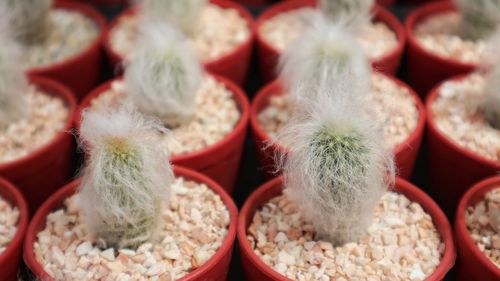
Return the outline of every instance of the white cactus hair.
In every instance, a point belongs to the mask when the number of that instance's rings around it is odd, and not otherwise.
[[[2,46],[0,49],[0,129],[5,128],[27,115],[28,113],[25,94],[29,91],[29,84],[25,75],[25,68],[26,64],[23,58],[22,51],[22,47],[18,44],[4,32],[0,32],[0,42],[2,42]]]
[[[24,44],[33,44],[44,39],[50,25],[50,20],[49,13],[52,6],[53,0],[0,0],[0,25],[4,28],[9,29],[12,36],[20,42]]]
[[[162,208],[168,197],[173,177],[173,173],[166,154],[158,142],[156,133],[165,133],[164,127],[156,121],[147,118],[126,106],[114,112],[84,112],[80,132],[80,141],[83,148],[89,156],[87,165],[84,170],[78,200],[81,207],[84,212],[89,231],[99,238],[104,240],[108,246],[119,248],[128,247],[136,247],[144,242],[154,240],[161,223]]]
[[[140,28],[136,50],[126,65],[124,77],[128,95],[141,112],[155,116],[169,126],[174,127],[190,119],[196,108],[195,99],[203,78],[203,69],[194,52],[184,36],[176,29],[167,23],[154,23],[147,24],[143,23]]]
[[[489,41],[486,49],[483,55],[480,69],[485,73],[485,97],[480,106],[485,117],[491,126],[499,130],[500,130],[500,30],[498,30]]]
[[[345,91],[357,80],[352,78],[344,81],[345,85],[331,85],[324,83],[318,87],[318,92],[312,99],[304,99],[302,104],[309,113],[306,118],[296,114],[279,133],[276,142],[287,148],[287,154],[278,156],[278,165],[284,172],[285,192],[291,201],[300,207],[304,215],[313,224],[319,239],[325,239],[337,245],[355,241],[366,232],[371,222],[374,208],[394,178],[394,165],[391,151],[385,148],[380,129],[364,115],[358,113],[360,107],[360,100],[353,99],[351,93]]]
[[[207,0],[142,0],[140,5],[141,5],[143,19],[157,21],[167,21],[181,29],[185,34],[191,34],[197,30],[199,17],[203,8],[207,2]]]
[[[357,31],[365,24],[371,20],[371,10],[374,4],[375,0],[319,0],[319,6],[320,10],[325,16],[328,19],[335,22],[342,21],[346,22],[348,27],[352,28],[352,30]]]
[[[474,40],[481,39],[486,39],[493,34],[500,26],[500,0],[454,0],[455,3],[462,15],[461,33],[465,38]]]
[[[327,21],[323,16],[318,16],[313,20],[311,28],[294,45],[287,49],[280,59],[281,77],[289,91],[301,95],[310,95],[311,90],[315,92],[314,87],[327,80],[332,84],[340,83],[346,79],[353,79],[349,77],[354,77],[363,83],[356,83],[349,86],[359,88],[353,90],[353,93],[366,94],[369,89],[369,83],[371,71],[371,66],[360,45],[353,37],[349,35],[345,29],[344,23],[334,23]]]

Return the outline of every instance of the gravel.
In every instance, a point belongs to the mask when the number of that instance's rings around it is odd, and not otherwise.
[[[19,218],[20,214],[18,208],[12,206],[4,199],[0,195],[0,254],[5,250],[14,237],[16,233],[17,229],[17,225]]]
[[[250,35],[250,29],[245,19],[239,15],[238,10],[227,8],[222,8],[216,5],[211,4],[207,4],[203,10],[199,20],[196,24],[199,26],[198,31],[189,39],[201,60],[206,61],[218,59],[222,56],[232,52],[247,40]],[[138,17],[136,14],[127,16],[121,18],[110,34],[110,38],[111,48],[123,57],[129,56],[133,50],[133,42],[137,32]]]
[[[55,64],[80,53],[89,47],[96,39],[99,35],[100,30],[97,25],[92,19],[77,11],[73,11],[65,9],[53,9],[49,15],[52,22],[50,31],[45,39],[41,42],[27,47],[28,60],[30,67],[40,67]]]
[[[395,147],[405,141],[416,129],[419,117],[419,113],[413,97],[406,88],[400,86],[384,76],[379,74],[372,74],[372,80],[371,91],[367,98],[365,110],[368,115],[382,125],[383,133],[386,143],[388,147]],[[287,95],[278,95],[271,97],[269,106],[259,113],[258,118],[259,123],[267,134],[273,138],[275,138],[280,129],[284,126],[289,119],[293,111],[293,106],[289,100]]]
[[[303,219],[299,209],[288,200],[286,195],[275,197],[266,203],[256,212],[248,229],[247,238],[255,253],[266,264],[279,273],[293,280],[334,280],[338,281],[357,280],[412,280],[410,281],[423,280],[434,272],[440,261],[445,248],[431,218],[418,203],[410,202],[405,196],[388,191],[382,198],[374,211],[374,220],[367,233],[357,241],[336,247],[328,242],[315,239],[315,233],[312,225]]]
[[[456,12],[446,12],[430,16],[418,24],[413,31],[416,38],[423,48],[429,51],[441,56],[459,61],[463,63],[470,63],[475,64],[479,63],[482,54],[486,46],[486,43],[482,41],[473,41],[464,39],[459,35],[459,31],[461,19],[461,15]]]
[[[499,268],[500,268],[500,186],[487,193],[483,200],[482,200],[475,206],[469,206],[465,216],[466,226],[471,237],[481,252]]]
[[[473,74],[460,81],[454,80],[445,82],[441,88],[438,96],[431,106],[432,116],[430,116],[434,121],[439,130],[459,146],[475,153],[487,159],[495,161],[500,161],[500,131],[491,126],[486,120],[480,110],[480,104],[484,98],[484,90],[485,82],[484,77],[478,74]]]
[[[208,147],[220,141],[228,134],[232,131],[240,119],[241,115],[231,92],[221,83],[209,76],[205,76],[201,88],[198,93],[195,100],[197,108],[192,119],[188,122],[170,130],[170,134],[161,135],[159,140],[168,152],[174,156],[197,151]],[[127,97],[123,81],[115,81],[109,91],[103,93],[91,101],[90,106],[90,110],[95,110],[104,111],[110,108],[118,108]]]
[[[156,242],[142,244],[136,249],[105,249],[97,248],[97,239],[87,232],[85,225],[85,217],[81,214],[76,202],[77,194],[65,200],[63,208],[53,212],[48,216],[46,228],[37,234],[37,240],[34,245],[34,250],[37,261],[42,265],[47,273],[58,280],[101,280],[105,281],[148,280],[169,281],[178,279],[198,268],[210,259],[220,247],[227,233],[230,220],[230,215],[221,198],[213,191],[205,185],[177,178],[173,185],[169,201],[164,207],[162,215],[163,224],[159,235],[160,239]]]
[[[281,13],[271,18],[264,22],[259,31],[268,43],[281,52],[282,52],[304,33],[311,24],[311,20],[316,12],[316,8],[304,7]],[[373,60],[380,58],[396,48],[398,41],[395,33],[385,24],[381,22],[373,22],[363,27],[357,38],[368,57]]]
[[[55,138],[57,134],[63,130],[69,117],[69,110],[60,98],[50,96],[33,86],[26,95],[27,105],[29,112],[26,117],[11,124],[3,130],[0,130],[0,163],[4,163],[18,159],[25,156],[47,144]]]

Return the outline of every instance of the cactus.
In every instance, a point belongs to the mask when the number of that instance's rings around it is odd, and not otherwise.
[[[193,51],[180,32],[165,23],[159,23],[152,25],[142,25],[136,51],[126,67],[125,76],[125,82],[128,94],[136,106],[144,113],[156,116],[170,127],[174,127],[190,119],[195,110],[195,98],[202,81],[202,68]]]
[[[13,40],[4,36],[0,36],[3,37],[0,41],[2,42],[2,48],[0,48],[0,129],[5,129],[11,124],[25,117],[28,113],[25,95],[29,90],[29,85],[24,72],[24,63],[20,46],[16,44]]]
[[[485,98],[482,104],[482,111],[484,116],[490,125],[500,131],[500,67],[496,65],[487,75],[485,83]]]
[[[352,76],[356,77],[357,81],[364,81],[353,85],[348,85],[348,87],[356,87],[353,93],[365,94],[368,93],[371,67],[359,43],[346,32],[341,24],[334,24],[326,20],[320,16],[313,21],[313,24],[300,41],[298,41],[286,51],[280,59],[281,73],[281,78],[285,83],[291,94],[296,93],[302,96],[309,96],[315,93],[314,87],[327,80],[331,85],[337,85],[344,84],[345,80]]]
[[[374,4],[374,0],[320,0],[319,5],[321,12],[330,20],[336,22],[343,21],[348,24],[356,30],[359,30],[360,27],[371,19],[371,9]]]
[[[461,34],[465,39],[475,40],[486,39],[493,34],[500,27],[500,0],[454,0],[462,15]]]
[[[347,88],[325,83],[319,86],[313,99],[304,99],[302,104],[308,112],[307,119],[297,113],[278,134],[276,142],[288,148],[288,153],[277,158],[279,167],[284,170],[285,192],[291,201],[300,207],[306,218],[313,224],[319,239],[325,239],[337,245],[355,241],[365,232],[371,223],[371,216],[377,203],[388,187],[389,182],[395,176],[391,153],[385,149],[381,132],[367,117],[358,113],[360,107],[359,100],[350,98],[357,95]],[[351,84],[356,83],[356,79],[352,78],[346,83]],[[388,181],[387,170],[390,176]]]
[[[111,113],[85,112],[82,119],[81,132],[81,142],[89,157],[82,179],[78,201],[84,213],[89,230],[99,239],[103,239],[107,246],[118,248],[129,247],[134,248],[147,241],[153,241],[160,226],[163,205],[168,197],[169,189],[173,177],[171,168],[166,156],[155,137],[155,132],[164,132],[163,125],[147,119],[140,114],[125,108]]]
[[[193,34],[198,26],[197,23],[203,8],[207,1],[203,0],[143,0],[141,8],[143,16],[146,20],[160,21],[166,21],[181,29],[184,33],[189,35]]]
[[[13,37],[20,42],[27,45],[36,43],[42,41],[47,35],[49,31],[51,22],[49,15],[53,0],[0,0],[0,22],[3,28],[8,29]]]

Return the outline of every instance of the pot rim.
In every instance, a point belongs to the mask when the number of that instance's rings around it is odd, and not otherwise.
[[[31,74],[42,75],[46,72],[54,72],[54,71],[67,68],[74,63],[85,59],[91,55],[96,49],[100,50],[103,39],[103,35],[106,29],[106,20],[103,15],[90,5],[84,3],[66,0],[56,0],[54,3],[54,8],[59,9],[67,9],[81,13],[92,20],[97,26],[99,30],[99,34],[90,45],[76,54],[73,55],[58,62],[47,65],[30,68],[27,70]]]
[[[445,250],[441,258],[439,265],[431,275],[424,280],[428,281],[441,280],[454,265],[456,257],[456,251],[450,224],[443,212],[435,202],[425,193],[417,187],[405,180],[397,177],[395,183],[395,188],[399,190],[398,193],[401,193],[408,197],[408,193],[413,197],[410,201],[419,203],[422,207],[432,218],[435,226],[441,237],[442,241],[445,245]],[[240,212],[237,230],[237,237],[240,248],[240,255],[246,255],[251,262],[264,274],[275,280],[292,281],[275,271],[264,263],[254,252],[247,240],[247,229],[246,220],[250,221],[254,214],[249,212],[260,206],[264,203],[262,197],[276,189],[282,189],[283,176],[280,176],[267,182],[255,190],[246,200]]]
[[[251,14],[240,4],[234,1],[222,0],[210,0],[210,3],[226,9],[235,9],[238,13],[240,17],[244,19],[247,24],[249,31],[248,39],[238,45],[231,51],[216,58],[201,61],[205,69],[215,65],[224,64],[228,61],[232,61],[237,59],[239,53],[244,52],[245,49],[251,48],[255,35],[255,22]],[[103,40],[103,45],[106,52],[111,60],[123,64],[125,58],[114,49],[111,40],[111,34],[116,26],[126,17],[134,15],[138,12],[138,7],[132,6],[122,12],[112,20],[104,31]]]
[[[12,169],[16,167],[20,167],[46,154],[64,140],[72,130],[74,122],[77,106],[76,99],[69,88],[57,81],[43,77],[41,77],[34,75],[28,75],[28,79],[31,84],[42,90],[43,94],[56,97],[62,100],[68,111],[68,117],[63,128],[49,141],[26,155],[4,163],[0,163],[0,171]]]
[[[407,37],[403,25],[388,9],[377,3],[374,3],[374,15],[372,21],[375,22],[382,22],[397,36],[397,44],[395,48],[380,57],[370,61],[372,64],[392,60],[402,53],[406,44]],[[285,11],[289,11],[309,6],[316,6],[316,0],[288,0],[273,5],[262,13],[259,16],[256,20],[255,27],[255,35],[257,44],[271,52],[279,56],[282,52],[269,43],[260,31],[264,23],[268,20]]]
[[[463,74],[461,75],[455,76],[440,83],[433,88],[430,92],[426,99],[425,104],[426,111],[427,117],[427,126],[429,133],[435,136],[439,141],[443,143],[448,147],[452,149],[456,153],[462,155],[467,158],[482,165],[495,168],[496,169],[500,169],[500,161],[495,161],[487,158],[472,151],[467,148],[460,146],[453,140],[438,128],[434,120],[433,115],[432,106],[434,102],[438,97],[441,89],[445,83],[449,82],[454,81],[456,82],[467,78],[470,74]]]
[[[182,177],[201,183],[205,184],[221,198],[229,212],[230,217],[230,221],[226,235],[221,245],[214,255],[206,262],[201,266],[184,276],[178,281],[198,280],[219,263],[225,256],[228,252],[232,252],[234,243],[236,236],[236,231],[238,215],[238,211],[235,204],[227,193],[221,186],[206,176],[198,172],[177,166],[174,166],[173,169],[175,176]],[[23,249],[23,258],[27,266],[37,276],[49,280],[56,280],[49,275],[37,261],[34,252],[33,246],[36,240],[36,237],[39,232],[38,227],[39,222],[45,220],[48,214],[59,206],[60,206],[63,200],[77,192],[80,179],[76,179],[62,187],[62,188],[48,198],[36,212],[31,222],[28,227]]]
[[[500,175],[482,180],[474,185],[464,194],[459,203],[455,218],[455,233],[457,241],[461,241],[472,253],[474,258],[487,268],[489,272],[493,273],[500,279],[500,269],[481,252],[470,236],[466,228],[465,217],[467,207],[475,205],[481,200],[482,200],[487,192],[500,187]]]
[[[458,10],[452,1],[439,1],[427,3],[417,8],[408,15],[404,24],[408,40],[408,44],[417,50],[441,64],[447,64],[454,68],[462,69],[465,68],[475,69],[478,65],[474,63],[465,63],[453,58],[449,58],[428,50],[421,45],[413,33],[414,28],[423,20],[434,15],[446,12],[454,11]]]
[[[5,250],[0,255],[0,266],[8,262],[8,259],[12,257],[18,249],[22,248],[23,242],[28,225],[29,219],[29,212],[28,205],[25,199],[20,191],[10,182],[3,178],[0,178],[0,195],[3,199],[8,201],[11,205],[19,209],[19,215],[16,232],[13,238],[9,243]],[[4,197],[4,194],[9,194],[13,197],[12,202],[8,199]]]
[[[283,152],[287,149],[276,143],[271,143],[271,137],[265,131],[258,120],[258,116],[262,111],[261,105],[262,105],[268,102],[271,96],[284,94],[284,90],[282,82],[278,78],[264,86],[256,95],[252,102],[250,110],[250,124],[252,131],[259,139],[264,140],[265,143],[270,143],[273,150]],[[378,71],[377,75],[381,75],[397,85],[406,89],[413,100],[418,112],[418,116],[417,125],[407,138],[401,143],[395,146],[393,149],[394,154],[397,155],[407,149],[413,147],[409,144],[416,143],[420,137],[421,138],[424,132],[427,116],[426,118],[427,113],[424,105],[420,98],[410,86],[404,82],[390,75]]]
[[[234,143],[237,138],[246,132],[250,116],[250,103],[248,100],[242,89],[229,79],[213,73],[207,72],[206,73],[217,81],[223,84],[232,94],[233,99],[236,103],[241,114],[240,118],[234,127],[232,131],[227,134],[219,141],[211,145],[200,150],[171,157],[171,162],[177,163],[182,162],[189,161],[193,159],[202,158],[207,155],[212,154],[218,151],[222,151],[232,143]],[[102,84],[88,94],[81,103],[75,119],[76,129],[79,131],[81,124],[82,111],[89,107],[92,100],[100,95],[110,88],[113,82],[122,80],[124,77],[119,77],[108,81]]]

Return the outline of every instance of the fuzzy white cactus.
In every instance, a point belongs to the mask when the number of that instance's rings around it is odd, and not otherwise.
[[[195,32],[198,27],[199,18],[203,8],[206,4],[208,0],[142,0],[141,8],[142,10],[142,14],[145,20],[160,21],[158,22],[166,21],[178,27],[185,33],[189,35]]]
[[[25,63],[23,59],[21,47],[8,37],[2,35],[0,41],[3,45],[0,49],[0,129],[5,129],[11,124],[25,117],[28,113],[28,109],[26,99],[26,94],[29,90],[29,85],[25,75],[24,69]]]
[[[485,73],[485,98],[481,102],[480,107],[485,117],[491,126],[499,130],[500,130],[500,58],[500,29],[490,39],[487,44],[488,46],[483,54],[480,70]]]
[[[493,34],[500,26],[500,0],[454,0],[462,16],[461,32],[463,37],[471,40],[486,39]]]
[[[310,29],[305,33],[303,37],[292,46],[286,50],[280,60],[281,72],[281,78],[284,82],[290,93],[296,93],[302,96],[309,96],[318,91],[313,89],[326,80],[333,85],[338,84],[345,80],[354,78],[363,82],[350,85],[348,87],[355,87],[352,93],[358,93],[363,95],[368,93],[371,67],[367,58],[358,42],[351,36],[346,31],[341,23],[332,23],[319,16],[314,20]],[[293,97],[300,98],[298,95]]]
[[[95,112],[85,112],[83,116],[80,134],[81,141],[83,148],[89,156],[80,187],[79,203],[86,216],[86,221],[90,231],[98,238],[103,239],[107,246],[118,248],[129,247],[136,247],[144,242],[154,240],[160,225],[163,205],[167,199],[173,177],[172,170],[166,156],[155,137],[155,133],[164,131],[162,124],[147,119],[139,113],[124,108],[114,112],[99,113]]]
[[[4,28],[8,29],[13,37],[23,44],[31,44],[39,42],[45,38],[49,30],[51,23],[49,13],[52,6],[52,0],[0,0],[0,25]]]
[[[359,30],[360,27],[370,21],[371,17],[371,10],[374,4],[374,0],[319,0],[319,7],[322,13],[330,20],[336,22],[342,21],[346,23],[355,30]]]
[[[196,109],[195,98],[202,81],[203,71],[202,67],[190,45],[178,30],[165,23],[150,24],[141,25],[141,33],[138,38],[136,49],[133,56],[127,64],[125,72],[125,82],[128,94],[136,106],[144,113],[154,115],[170,127],[174,127],[190,119]]]
[[[385,149],[381,132],[373,123],[374,121],[359,113],[360,101],[351,96],[358,96],[350,92],[348,87],[323,83],[314,98],[304,100],[302,104],[308,112],[307,118],[297,114],[281,131],[276,142],[287,147],[288,153],[278,158],[281,167],[284,171],[286,193],[290,199],[300,207],[306,217],[313,225],[320,239],[325,239],[337,245],[355,241],[366,232],[371,222],[375,206],[387,189],[394,175],[394,170],[391,152]],[[357,79],[343,81],[347,86],[356,83]]]

